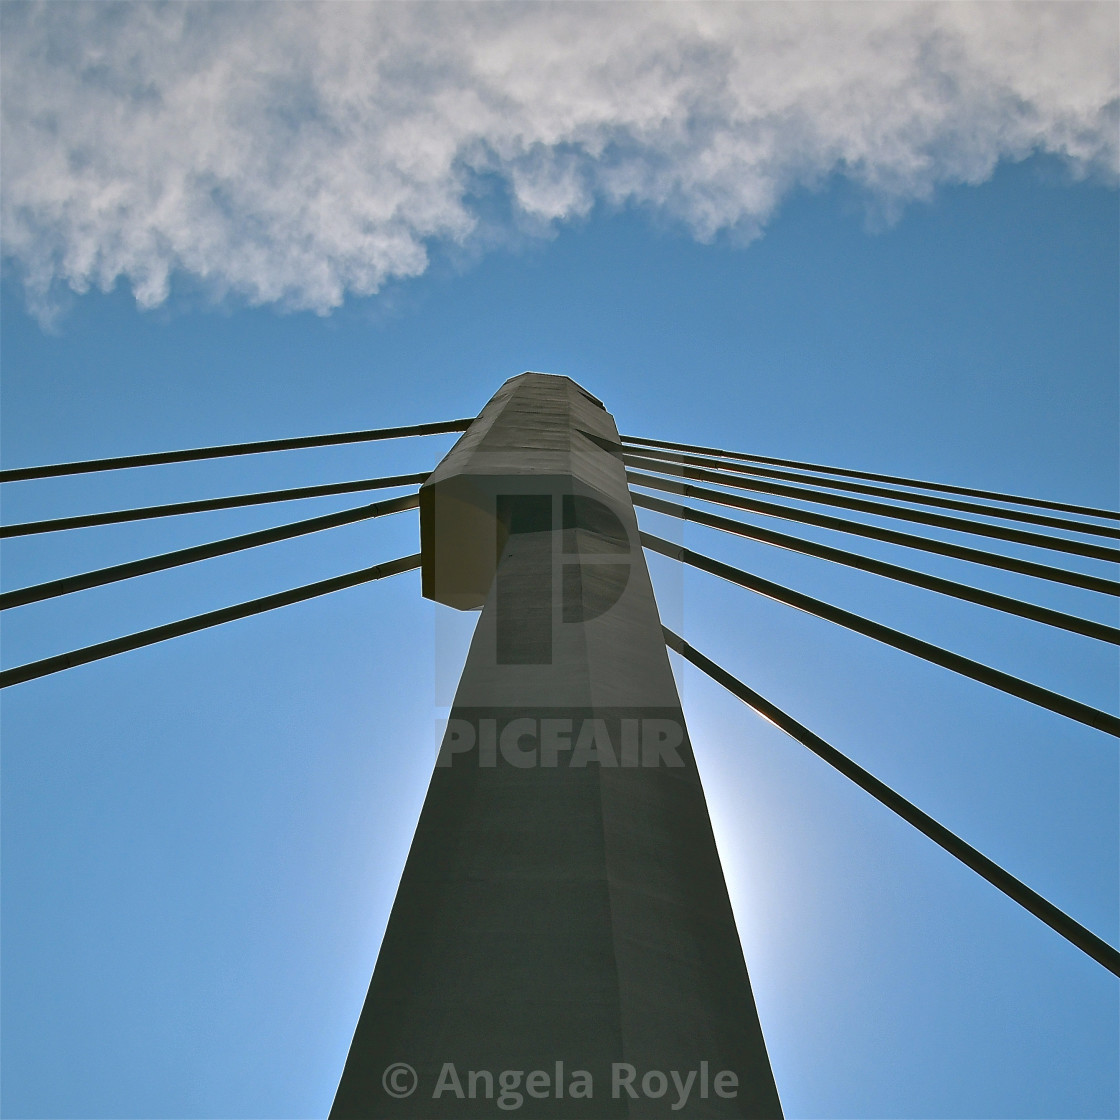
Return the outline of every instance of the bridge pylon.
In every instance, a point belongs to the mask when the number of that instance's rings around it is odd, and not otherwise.
[[[706,805],[641,545],[614,420],[601,403],[567,377],[526,372],[503,385],[420,490],[424,596],[457,608],[481,611],[370,986],[331,1111],[331,1120],[470,1118],[503,1114],[573,1120],[660,1116],[778,1118],[781,1111]]]

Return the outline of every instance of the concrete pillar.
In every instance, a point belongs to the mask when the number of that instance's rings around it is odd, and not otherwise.
[[[780,1107],[626,484],[617,429],[601,403],[568,378],[524,373],[503,386],[425,484],[421,497],[424,595],[464,610],[482,608],[444,739],[331,1115],[332,1120],[495,1116],[507,1113],[529,1118],[686,1117],[781,1117]]]

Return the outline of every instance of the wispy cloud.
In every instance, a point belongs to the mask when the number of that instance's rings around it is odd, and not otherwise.
[[[2,224],[5,254],[41,311],[60,288],[111,287],[124,277],[144,307],[162,303],[176,271],[248,301],[324,311],[427,268],[428,247],[439,240],[469,245],[484,233],[479,183],[503,184],[514,221],[549,225],[587,213],[596,203],[645,205],[682,222],[702,239],[729,228],[746,238],[758,233],[790,188],[842,173],[889,207],[928,196],[940,182],[983,182],[999,160],[1049,151],[1077,171],[1117,176],[1118,46],[1114,4],[533,4],[49,4],[31,7],[7,3],[3,5]]]

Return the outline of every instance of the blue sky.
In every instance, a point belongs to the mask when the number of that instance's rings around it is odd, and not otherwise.
[[[974,7],[873,9],[862,20],[803,5],[798,39],[773,85],[743,84],[786,33],[750,7],[718,44],[712,8],[669,30],[645,9],[602,27],[583,87],[535,84],[504,60],[563,24],[565,7],[486,9],[473,47],[448,58],[402,15],[383,31],[410,65],[399,101],[321,75],[353,29],[333,21],[292,65],[304,83],[271,80],[300,28],[247,23],[235,5],[206,18],[131,8],[5,9],[3,466],[11,466],[472,416],[506,378],[527,368],[569,374],[605,402],[624,432],[1117,508],[1119,229],[1117,224],[1114,9]],[[435,676],[463,654],[470,621],[424,602],[415,572],[5,690],[1,755],[4,1117],[299,1117],[327,1113],[430,774],[442,701]],[[789,1117],[1111,1117],[1120,1108],[1120,1003],[1116,979],[690,668],[674,660],[780,1093]],[[657,557],[650,561],[666,621],[692,642],[1114,945],[1120,940],[1120,767],[1114,740]],[[416,521],[403,514],[14,610],[4,620],[5,667],[415,551]],[[686,544],[1105,709],[1117,710],[1117,655],[1102,644],[691,526]],[[5,485],[5,522],[434,467],[452,437],[433,437]],[[9,540],[2,553],[6,589],[359,503],[345,497]],[[1116,607],[1095,594],[851,540],[830,542],[1116,624]],[[229,93],[231,42],[259,46],[263,79],[234,104],[241,124],[270,120],[280,133],[238,161],[235,124],[214,118],[206,140],[185,127]],[[368,134],[385,181],[308,133],[316,121],[351,155],[339,123],[356,104],[378,119]],[[179,137],[180,178],[128,145],[128,113],[151,103],[150,128]],[[569,45],[540,50],[541,72],[560,75]],[[48,79],[81,55],[71,88]],[[838,37],[851,65],[822,67]],[[681,539],[680,529],[643,514],[643,526]],[[658,129],[642,114],[664,92]],[[54,149],[37,130],[54,113]]]

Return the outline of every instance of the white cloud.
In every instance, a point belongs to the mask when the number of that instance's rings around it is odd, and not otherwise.
[[[176,271],[249,301],[328,311],[349,295],[373,294],[388,280],[422,274],[433,242],[471,243],[483,233],[475,189],[483,176],[506,185],[515,221],[558,222],[587,213],[598,202],[647,205],[684,223],[702,239],[729,228],[748,238],[760,230],[791,187],[843,173],[889,207],[928,196],[940,182],[983,182],[999,160],[1044,151],[1066,159],[1076,172],[1118,173],[1118,44],[1116,6],[1101,4],[508,4],[57,4],[2,6],[2,226],[5,256],[23,275],[32,304],[43,310],[60,286],[110,288],[123,276],[144,307],[162,303]]]

